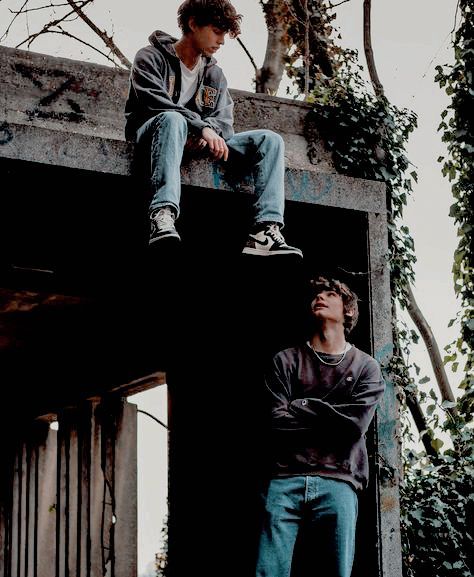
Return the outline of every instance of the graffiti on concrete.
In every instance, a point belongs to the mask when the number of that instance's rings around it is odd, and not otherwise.
[[[13,134],[9,127],[8,123],[7,122],[3,122],[0,126],[0,145],[4,145],[7,144],[13,140]]]

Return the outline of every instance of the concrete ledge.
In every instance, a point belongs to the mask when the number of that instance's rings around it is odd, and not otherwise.
[[[128,72],[104,66],[54,57],[0,46],[0,158],[48,164],[71,168],[125,176],[130,175],[133,156],[133,145],[124,141],[124,117],[123,112],[128,86]],[[346,177],[335,171],[329,154],[321,142],[317,152],[317,161],[315,165],[308,160],[306,140],[303,135],[305,117],[310,108],[306,104],[286,99],[232,90],[235,106],[235,129],[239,131],[265,127],[273,129],[284,137],[286,152],[286,195],[289,200],[379,213],[385,211],[385,188],[382,183]],[[238,188],[251,192],[251,182],[228,183],[220,165],[204,159],[183,162],[182,183],[190,186],[228,190]]]
[[[131,143],[110,139],[79,134],[67,134],[61,131],[19,124],[8,124],[4,122],[0,127],[0,157],[52,165],[75,169],[126,176],[130,175],[133,147]],[[381,192],[381,183],[351,178],[335,173],[312,171],[287,166],[285,174],[286,199],[295,201],[377,213],[385,211],[385,197]],[[209,189],[232,190],[238,189],[252,193],[252,184],[248,181],[229,183],[220,164],[202,159],[182,163],[182,184]],[[78,149],[88,152],[86,156],[77,154]]]

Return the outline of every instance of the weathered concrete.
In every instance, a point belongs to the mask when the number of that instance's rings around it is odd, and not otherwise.
[[[89,401],[78,407],[71,407],[57,415],[59,431],[51,430],[47,420],[38,420],[22,433],[12,451],[12,462],[7,464],[3,453],[2,473],[11,477],[11,488],[6,500],[1,496],[3,506],[0,518],[0,533],[9,547],[1,548],[0,568],[0,576],[63,577],[67,575],[79,577],[111,575],[118,577],[131,577],[137,574],[137,499],[136,471],[137,435],[136,406],[116,399],[112,402]]]
[[[201,245],[211,241],[198,226],[204,220],[214,222],[213,235],[232,238],[242,227],[238,217],[225,224],[215,206],[203,207],[192,193],[187,197],[193,218],[183,222],[183,243],[187,251],[165,283],[160,282],[171,266],[161,259],[149,286],[173,285],[168,291],[172,323],[163,323],[163,309],[150,334],[153,343],[161,326],[181,326],[176,317],[191,288],[194,305],[185,311],[187,326],[206,328],[208,339],[197,338],[187,350],[188,362],[174,374],[173,411],[171,478],[172,502],[177,509],[172,520],[171,558],[178,561],[203,535],[200,526],[185,533],[197,500],[210,491],[205,514],[220,520],[222,501],[216,500],[212,465],[204,467],[215,441],[215,430],[231,449],[229,463],[222,458],[220,474],[228,467],[240,516],[253,515],[244,489],[261,456],[252,452],[262,414],[255,408],[245,408],[245,431],[242,427],[242,406],[234,401],[236,389],[253,398],[258,385],[252,382],[256,351],[263,356],[275,343],[286,342],[297,321],[296,299],[300,277],[304,276],[299,264],[244,261],[238,263],[231,250],[202,257]],[[63,193],[57,174],[63,177],[65,195],[73,197],[69,204],[60,204],[63,211],[80,208],[76,233],[81,236],[78,249],[67,236],[69,230],[58,226],[55,243],[64,245],[68,260],[85,255],[85,274],[95,280],[98,268],[89,266],[96,253],[119,257],[120,269],[125,268],[121,251],[100,252],[109,242],[107,202],[107,183],[125,180],[130,173],[134,147],[123,139],[123,107],[126,96],[128,75],[126,71],[0,47],[0,158],[36,164],[21,164],[9,182],[15,184],[25,166],[29,175],[18,187],[27,201],[9,204],[9,236],[29,248],[27,233],[39,243],[45,231],[40,227],[17,237],[14,232],[24,223],[20,214],[33,198],[27,196],[30,181],[36,181],[45,199],[56,191]],[[390,292],[387,259],[387,222],[383,184],[338,175],[321,144],[316,165],[309,163],[303,129],[308,106],[292,101],[232,90],[236,105],[236,130],[267,127],[280,132],[286,143],[286,192],[289,203],[286,231],[304,251],[307,271],[333,270],[345,273],[361,299],[361,317],[352,342],[373,353],[385,367],[391,355]],[[60,330],[48,332],[56,300],[38,293],[4,289],[0,341],[3,335],[5,348],[39,360],[34,334],[46,342],[49,334],[53,352],[43,367],[35,365],[35,380],[51,379],[49,362],[57,366],[62,349],[57,347],[58,337],[68,343],[79,326],[79,341],[88,343],[64,367],[86,365],[96,349],[103,368],[104,391],[124,393],[164,381],[163,372],[147,375],[145,363],[131,369],[135,349],[129,347],[131,340],[139,340],[135,325],[122,319],[131,304],[120,298],[117,308],[120,324],[113,323],[116,308],[112,307],[101,326],[96,320],[104,315],[103,309],[88,322],[57,323]],[[371,440],[372,481],[361,508],[361,527],[353,577],[401,577],[398,483],[397,401],[388,374],[387,390]],[[182,184],[198,188],[199,198],[212,199],[213,190],[233,190],[219,164],[203,160],[182,165]],[[93,505],[90,531],[92,559],[99,560],[98,512],[104,495],[97,489],[104,473],[99,467],[100,437],[97,422],[90,422],[91,485],[84,494]],[[131,439],[118,439],[124,448],[116,487],[134,495],[134,480],[125,483],[126,461],[135,467],[131,438],[135,435],[133,411],[129,411],[130,422],[123,430]],[[88,306],[83,297],[58,297],[67,310]],[[228,351],[243,351],[239,371],[228,371]],[[58,225],[53,219],[46,219],[49,205],[41,199],[36,208],[51,228]],[[123,554],[124,566],[134,575],[134,547]],[[190,469],[201,471],[192,492],[185,482]],[[62,388],[71,388],[71,373],[58,371]],[[90,208],[100,215],[99,233],[91,227]],[[16,500],[13,504],[13,517],[19,517],[26,504]],[[227,210],[238,209],[237,195],[228,195]],[[199,279],[189,279],[190,264],[200,269]],[[133,519],[133,505],[122,510],[122,519]],[[23,335],[35,352],[16,346]],[[252,327],[243,343],[237,327]],[[104,338],[98,346],[90,338],[103,330]],[[121,283],[106,284],[112,298]],[[245,530],[235,522],[236,544]],[[239,478],[234,463],[247,463]],[[162,349],[157,345],[152,354],[155,365]],[[128,346],[117,348],[114,332]],[[86,185],[68,182],[65,172]],[[212,363],[205,363],[211,346],[214,354]],[[19,317],[24,312],[37,331]],[[127,195],[123,210],[129,212],[131,199]],[[241,547],[242,566],[249,550]],[[189,451],[190,430],[196,450]],[[127,542],[127,534],[117,535],[117,541]],[[80,194],[90,186],[92,198]],[[17,376],[18,368],[12,363],[11,376]],[[245,182],[238,185],[246,191],[252,184]],[[76,351],[74,339],[66,351]],[[226,546],[233,541],[224,531]],[[119,364],[122,371],[108,375]],[[94,381],[95,395],[102,391]],[[224,421],[221,406],[227,406]],[[73,522],[85,523],[79,515]],[[0,541],[5,537],[0,523]],[[78,448],[68,441],[78,456]]]
[[[128,71],[8,48],[0,46],[0,157],[121,175],[130,175],[134,146],[124,141],[124,119],[123,112],[128,86]],[[307,144],[303,134],[304,123],[309,107],[303,103],[280,98],[232,90],[235,106],[235,131],[266,127],[270,127],[282,135],[286,145],[286,195],[289,200],[374,212],[384,211],[385,198],[382,184],[343,176],[336,173],[329,154],[321,143],[316,153],[317,163],[312,165],[307,156]],[[234,188],[235,184],[226,183],[221,164],[203,160],[183,163],[182,184],[205,188],[228,190]]]

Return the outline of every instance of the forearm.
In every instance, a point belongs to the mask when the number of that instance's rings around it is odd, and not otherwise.
[[[290,410],[306,424],[313,427],[319,427],[323,424],[331,429],[338,430],[355,437],[360,437],[366,432],[375,412],[377,404],[383,392],[384,388],[382,383],[372,383],[370,387],[364,393],[354,397],[344,404],[331,404],[317,398],[302,398],[291,401],[290,406]]]

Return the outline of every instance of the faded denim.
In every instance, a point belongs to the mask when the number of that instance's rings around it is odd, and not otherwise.
[[[259,544],[256,577],[291,577],[292,561],[299,530],[307,531],[302,556],[304,564],[312,566],[310,571],[304,573],[316,577],[350,577],[354,557],[356,524],[358,509],[358,498],[354,489],[347,482],[320,476],[296,476],[292,477],[272,479],[263,497],[264,501],[263,525]]]
[[[276,222],[283,226],[284,218],[284,142],[280,135],[270,130],[253,130],[235,134],[226,143],[229,149],[229,158],[226,163],[219,162],[225,168],[228,164],[234,171],[236,163],[254,178],[254,222]],[[187,120],[178,112],[171,111],[161,113],[150,119],[137,130],[136,144],[150,146],[152,198],[150,205],[150,211],[166,205],[171,205],[179,217],[181,193],[181,182],[180,167],[188,134]]]

